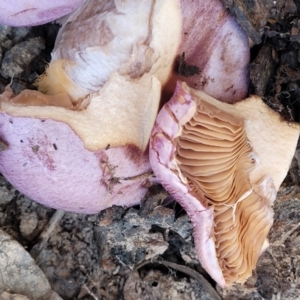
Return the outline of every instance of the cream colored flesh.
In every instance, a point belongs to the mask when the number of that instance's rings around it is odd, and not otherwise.
[[[133,14],[134,7],[128,7],[120,1],[116,1],[117,6],[124,14],[128,13],[125,19],[121,13],[118,27],[122,32],[125,25],[132,24],[132,31],[130,35],[135,40],[128,40],[123,36],[118,36],[116,31],[111,42],[114,46],[114,39],[121,39],[120,43],[124,42],[126,55],[121,51],[112,50],[103,65],[111,63],[112,67],[105,69],[102,65],[103,61],[99,60],[99,66],[94,60],[90,60],[91,66],[84,68],[79,53],[85,50],[88,56],[92,50],[88,47],[92,39],[83,35],[80,49],[72,48],[72,43],[78,43],[78,36],[74,30],[81,30],[81,26],[73,26],[73,30],[69,30],[67,24],[72,21],[72,13],[60,32],[61,40],[56,41],[61,50],[55,50],[55,59],[50,63],[47,76],[43,76],[40,82],[41,90],[50,95],[59,95],[60,99],[66,100],[66,105],[59,103],[55,106],[37,106],[36,99],[27,101],[27,105],[22,104],[22,100],[15,104],[3,94],[0,96],[1,102],[1,111],[16,116],[32,117],[60,121],[69,125],[83,141],[87,149],[94,151],[105,148],[109,143],[110,147],[134,144],[142,150],[146,149],[154,122],[156,117],[161,96],[162,85],[167,81],[172,68],[180,40],[181,24],[179,1],[169,0],[152,1],[150,6],[144,1],[147,8],[150,12],[149,21],[144,23],[145,28],[140,32],[136,25],[134,20],[145,13],[141,8]],[[99,74],[92,74],[96,69],[98,73],[103,71],[102,78],[92,91],[89,85]],[[75,108],[83,101],[85,109],[79,111],[67,109],[59,106],[68,106],[70,99]],[[106,52],[108,46],[94,45],[93,52],[97,57],[97,51],[102,54]],[[93,5],[93,1],[87,1],[84,5]],[[63,47],[70,47],[69,52],[63,51]],[[79,8],[74,14],[85,8],[84,6]],[[27,99],[30,92],[26,90],[25,94]],[[64,57],[65,53],[69,53],[69,57]],[[117,21],[118,13],[113,18]],[[82,79],[76,81],[77,75]],[[83,75],[83,68],[85,72],[91,72]],[[41,100],[38,105],[46,101]],[[171,27],[173,30],[164,30]],[[50,104],[55,105],[55,101]]]

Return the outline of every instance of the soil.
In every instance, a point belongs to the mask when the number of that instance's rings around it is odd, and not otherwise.
[[[300,147],[298,147],[288,175],[279,192],[274,208],[274,224],[269,235],[270,247],[261,255],[256,269],[244,285],[234,285],[230,290],[218,287],[201,266],[196,256],[192,234],[192,226],[185,212],[160,185],[150,187],[140,206],[129,208],[113,207],[95,215],[83,215],[53,210],[38,204],[20,193],[0,175],[0,299],[199,299],[300,299]],[[251,85],[249,93],[258,94],[273,108],[289,121],[300,122],[300,3],[296,0],[262,1],[222,0],[247,33],[252,42],[250,71]],[[31,28],[13,28],[0,25],[0,93],[10,82],[15,94],[26,88],[34,89],[34,81],[43,73],[48,62],[59,26],[54,23]]]

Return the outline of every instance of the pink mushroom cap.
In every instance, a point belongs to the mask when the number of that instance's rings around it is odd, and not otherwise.
[[[68,14],[78,7],[84,0],[19,0],[2,0],[0,3],[0,24],[2,24],[16,27],[27,26],[34,26],[44,24],[57,19],[63,16]]]

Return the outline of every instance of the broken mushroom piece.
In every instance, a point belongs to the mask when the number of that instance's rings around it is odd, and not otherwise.
[[[176,52],[179,47],[181,30],[180,13],[177,1],[151,1],[147,0],[133,1],[90,0],[84,2],[81,6],[62,21],[62,26],[58,34],[50,63],[45,75],[40,77],[37,83],[39,89],[43,94],[54,95],[62,93],[67,93],[75,104],[89,95],[102,89],[111,75],[115,72],[134,81],[140,79],[144,74],[151,73],[164,85],[168,79],[172,70]],[[172,28],[172,30],[165,29]]]
[[[36,91],[23,91],[16,98],[8,87],[0,97],[0,139],[8,147],[0,153],[0,171],[14,187],[27,196],[47,206],[64,210],[83,213],[95,213],[113,205],[131,206],[139,203],[146,192],[152,177],[147,148],[151,132],[157,113],[161,96],[162,84],[166,81],[172,67],[179,41],[180,25],[177,21],[178,7],[173,0],[157,0],[151,7],[148,0],[136,2],[119,2],[112,8],[104,1],[86,1],[89,5],[80,15],[95,13],[101,8],[104,15],[110,15],[113,21],[109,24],[125,28],[129,22],[131,32],[129,41],[125,36],[113,35],[107,45],[88,47],[92,44],[86,44],[86,54],[91,61],[87,61],[85,70],[78,68],[73,78],[68,77],[61,66],[66,61],[60,60],[50,63],[49,69],[54,68],[55,77],[48,76],[47,86],[42,87],[48,91],[48,96]],[[63,34],[63,39],[68,40],[64,45],[66,53],[76,52],[76,45],[79,35],[86,36],[86,32],[91,33],[87,43],[96,42],[93,27],[100,32],[94,21],[104,22],[101,16],[89,19],[90,30],[80,32],[87,21],[81,19],[83,26],[75,22],[73,26],[79,31],[77,35]],[[102,71],[106,77],[103,81],[97,74],[105,64],[117,65]],[[131,52],[144,50],[148,53],[146,60],[140,60],[143,56],[133,56]],[[135,20],[140,17],[145,23],[143,29],[137,27]],[[162,29],[168,24],[172,29],[172,35]],[[125,53],[118,53],[122,45]],[[76,56],[84,55],[79,49]],[[77,63],[68,61],[69,67]],[[132,76],[131,70],[139,72]],[[151,14],[151,23],[147,14]],[[100,55],[104,61],[98,61]],[[146,38],[147,44],[142,43]],[[99,6],[93,6],[96,2]]]
[[[201,264],[218,284],[224,287],[236,282],[243,283],[251,274],[255,267],[273,220],[272,206],[276,196],[276,192],[287,173],[295,150],[299,134],[299,126],[282,120],[280,116],[264,104],[260,98],[254,96],[232,105],[218,101],[202,92],[191,89],[184,83],[178,83],[173,97],[162,109],[157,118],[150,141],[150,161],[155,174],[164,186],[184,208],[190,217],[193,224],[196,249]]]
[[[84,2],[80,7],[62,20],[62,27],[58,34],[52,56],[52,60],[46,72],[46,76],[42,76],[38,83],[39,89],[42,93],[53,95],[66,92],[75,101],[82,99],[89,94],[100,90],[113,72],[118,72],[133,79],[137,79],[145,73],[154,72],[156,76],[163,85],[163,95],[168,101],[173,93],[178,78],[187,82],[191,87],[202,90],[214,97],[226,102],[234,102],[245,98],[248,91],[249,75],[248,67],[250,56],[248,40],[247,36],[227,10],[219,0],[184,0],[162,1],[151,1],[147,0],[135,1],[90,0]],[[160,47],[164,51],[156,51]],[[163,69],[162,62],[166,65]]]

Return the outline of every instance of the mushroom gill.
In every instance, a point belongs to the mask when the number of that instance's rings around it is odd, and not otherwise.
[[[259,256],[265,248],[266,238],[273,221],[273,212],[272,207],[278,188],[286,175],[295,150],[299,134],[299,125],[283,121],[280,116],[265,105],[259,97],[254,96],[234,104],[223,103],[200,91],[190,88],[184,83],[178,82],[174,95],[164,106],[158,115],[150,140],[150,163],[157,177],[164,186],[182,206],[190,217],[193,224],[195,245],[198,257],[202,265],[215,281],[222,286],[228,286],[235,282],[244,282],[251,274],[256,265]]]
[[[214,224],[213,233],[218,261],[227,284],[238,282],[244,282],[250,275],[255,266],[272,222],[273,213],[271,208],[275,193],[264,195],[260,190],[260,184],[264,184],[264,178],[256,182],[251,182],[248,175],[259,161],[248,140],[242,119],[231,114],[224,112],[213,105],[204,101],[200,98],[196,98],[197,109],[195,114],[183,127],[182,133],[177,141],[176,159],[183,175],[188,181],[192,194],[206,206],[212,206],[214,213]],[[275,189],[271,181],[269,189]]]

